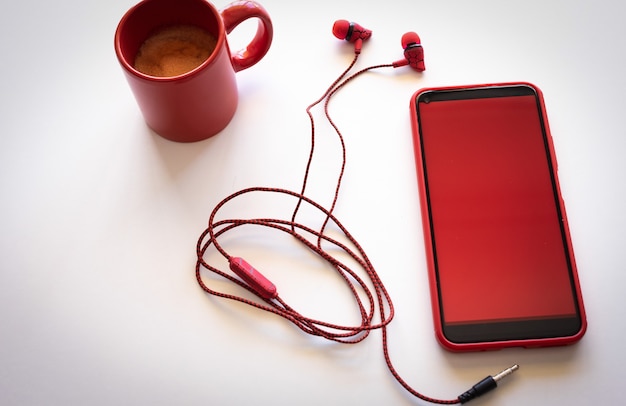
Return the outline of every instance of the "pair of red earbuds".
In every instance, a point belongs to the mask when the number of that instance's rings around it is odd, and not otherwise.
[[[401,44],[404,51],[404,59],[392,63],[394,68],[405,66],[409,66],[419,72],[425,71],[424,53],[420,38],[416,32],[406,32],[401,39]],[[372,36],[372,31],[363,27],[356,23],[345,20],[337,20],[333,25],[332,31],[334,36],[338,38],[355,44],[355,53],[360,54],[363,41],[368,39]]]

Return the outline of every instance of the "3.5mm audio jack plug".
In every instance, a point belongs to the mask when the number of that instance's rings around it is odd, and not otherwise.
[[[498,383],[503,379],[519,369],[519,365],[516,364],[511,367],[506,369],[499,373],[494,376],[489,376],[485,378],[475,385],[470,389],[458,397],[458,398],[461,403],[465,403],[471,400],[488,392],[497,387]]]

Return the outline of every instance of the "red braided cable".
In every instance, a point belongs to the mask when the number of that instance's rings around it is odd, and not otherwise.
[[[360,244],[333,214],[337,202],[346,164],[346,148],[342,134],[330,115],[328,105],[333,95],[356,77],[370,70],[383,67],[393,67],[393,64],[376,65],[361,70],[342,80],[356,63],[359,54],[355,52],[355,57],[350,65],[331,85],[319,99],[307,107],[306,111],[310,119],[311,127],[311,147],[303,179],[302,188],[300,193],[278,188],[254,187],[236,192],[222,200],[212,211],[207,227],[198,240],[197,249],[196,279],[204,291],[215,296],[244,303],[255,308],[275,314],[288,320],[306,333],[342,343],[355,344],[365,339],[372,330],[381,329],[384,358],[389,370],[400,385],[413,395],[425,401],[438,404],[460,404],[460,399],[444,400],[431,398],[416,391],[401,377],[394,367],[388,351],[387,326],[394,317],[394,306],[384,285]],[[206,262],[204,258],[208,250],[212,247],[228,260],[232,258],[219,244],[218,237],[240,226],[257,226],[270,228],[291,235],[304,246],[330,264],[343,279],[350,290],[357,305],[361,320],[360,325],[346,326],[314,319],[304,316],[292,308],[278,296],[268,299],[260,297],[251,286],[229,273],[224,272]],[[325,116],[334,129],[341,143],[342,153],[342,163],[330,209],[325,208],[305,195],[311,165],[315,149],[315,121],[310,110],[324,100]],[[216,221],[217,213],[232,200],[241,196],[256,193],[273,193],[298,199],[290,220],[261,218],[249,219],[227,219]],[[254,301],[242,297],[213,290],[204,281],[201,274],[202,268],[210,271],[234,283],[259,297],[263,302]],[[315,230],[297,222],[296,217],[303,203],[319,211],[326,217],[320,230]],[[346,254],[360,266],[362,276],[337,258],[337,249]],[[326,229],[331,222],[340,230],[346,242],[342,242],[325,234]],[[324,250],[322,243],[331,247]],[[373,322],[378,313],[377,322]]]

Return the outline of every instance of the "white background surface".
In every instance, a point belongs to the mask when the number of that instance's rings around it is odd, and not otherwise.
[[[626,8],[621,1],[336,1],[294,2],[263,0],[276,26],[273,46],[263,62],[238,74],[241,101],[234,121],[217,137],[194,144],[176,144],[160,138],[145,126],[113,52],[113,34],[118,21],[134,0],[94,1],[63,0],[5,3],[0,20],[0,168],[0,259],[0,405],[207,405],[421,404],[398,387],[383,363],[379,331],[357,346],[334,345],[305,336],[284,321],[243,306],[206,296],[194,280],[195,244],[214,205],[230,193],[248,186],[275,186],[298,190],[309,146],[309,121],[304,111],[350,62],[353,47],[332,37],[331,25],[338,18],[352,19],[375,31],[357,66],[392,62],[402,57],[400,38],[405,31],[418,31],[425,47],[427,70],[422,76],[406,68],[367,74],[343,90],[331,104],[332,113],[347,139],[348,165],[337,214],[365,248],[395,302],[397,314],[389,329],[391,354],[400,373],[417,389],[430,396],[453,398],[485,376],[518,362],[522,369],[498,389],[472,405],[617,404],[623,391],[624,338],[623,302],[626,225],[626,168],[624,15]],[[465,354],[450,354],[439,347],[433,335],[407,104],[412,94],[421,87],[520,80],[533,82],[544,91],[590,328],[581,342],[572,347]],[[271,233],[260,246],[257,234],[230,241],[229,249],[249,252],[247,260],[260,262],[290,304],[308,315],[349,320],[352,302],[336,279],[310,273],[295,278],[292,246]],[[320,145],[311,183],[311,196],[329,205],[337,168],[339,144],[317,108]],[[272,201],[243,205],[237,215],[245,218],[251,208],[271,216]],[[254,25],[244,24],[230,37],[233,49],[244,42]]]

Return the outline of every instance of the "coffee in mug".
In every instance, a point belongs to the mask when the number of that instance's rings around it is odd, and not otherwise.
[[[135,57],[134,68],[147,75],[161,77],[168,77],[177,76],[188,72],[196,68],[206,61],[216,47],[216,38],[207,31],[197,26],[185,24],[179,24],[160,29],[145,40]]]

